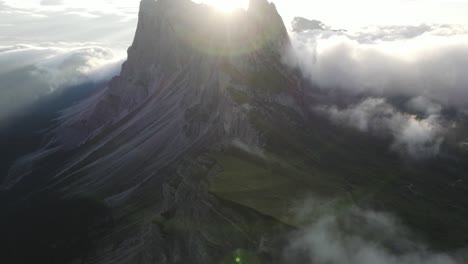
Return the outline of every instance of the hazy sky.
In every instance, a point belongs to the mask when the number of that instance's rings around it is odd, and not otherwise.
[[[277,5],[281,12],[285,17],[297,15],[320,20],[326,23],[343,28],[361,26],[365,26],[371,24],[413,24],[430,23],[467,24],[468,0],[361,0],[329,0],[325,1],[313,0],[278,0]]]
[[[373,24],[409,24],[432,23],[467,24],[468,0],[355,0],[351,1],[347,0],[275,0],[282,15],[287,19],[297,15],[321,20],[326,23],[341,27],[352,27]],[[3,0],[8,5],[18,7],[40,9],[79,8],[83,16],[88,12],[98,12],[132,16],[136,14],[139,0],[82,0],[78,1],[72,0]],[[247,0],[197,0],[205,2],[227,2],[231,4],[246,5]]]
[[[0,0],[0,46],[5,45],[45,42],[93,42],[106,43],[122,50],[130,44],[135,29],[138,10],[139,0],[20,0]],[[468,0],[352,0],[328,0],[324,1],[314,0],[276,0],[275,2],[287,25],[294,16],[301,16],[312,19],[318,19],[335,28],[353,29],[370,25],[418,25],[423,23],[432,24],[468,24]],[[224,2],[233,5],[246,6],[249,0],[195,0],[210,3]]]

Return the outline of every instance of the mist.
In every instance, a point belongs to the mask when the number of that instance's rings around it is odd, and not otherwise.
[[[59,92],[69,87],[87,83],[94,83],[106,81],[120,72],[120,66],[124,58],[107,48],[88,43],[43,43],[35,45],[24,44],[12,46],[5,46],[0,49],[0,91],[0,122],[14,117],[16,113],[48,95]]]
[[[468,112],[468,76],[465,72],[468,66],[468,34],[464,27],[455,25],[387,26],[364,28],[356,32],[347,32],[343,30],[332,30],[322,23],[319,29],[296,28],[291,34],[292,42],[292,49],[288,51],[284,59],[286,63],[293,67],[299,67],[305,76],[317,89],[314,93],[333,94],[334,98],[321,101],[314,107],[315,111],[328,117],[332,122],[374,134],[384,134],[393,137],[391,149],[418,158],[437,155],[446,133],[456,125],[456,120],[443,114],[449,110],[465,117]],[[404,103],[394,104],[394,98],[404,99]],[[347,104],[339,103],[337,99],[347,98]]]
[[[426,158],[433,157],[438,154],[446,132],[445,124],[448,123],[439,114],[439,112],[431,113],[419,118],[417,116],[401,112],[381,98],[367,98],[361,102],[344,109],[340,109],[335,106],[321,106],[316,108],[316,111],[329,117],[331,121],[338,125],[349,126],[363,132],[368,132],[373,134],[390,136],[393,138],[392,149],[403,154],[408,154],[415,158]],[[422,110],[430,112],[431,108]]]
[[[450,252],[437,252],[432,250],[415,234],[401,223],[398,218],[388,213],[375,211],[352,207],[340,212],[326,214],[315,218],[311,216],[317,205],[308,201],[296,209],[296,213],[302,222],[310,220],[306,227],[292,234],[289,239],[289,243],[284,252],[284,256],[290,263],[315,264],[340,264],[344,263],[353,264],[461,264],[466,262],[466,251],[461,250]]]
[[[392,96],[396,95],[417,96],[424,96],[447,106],[455,106],[462,110],[467,110],[468,102],[468,77],[465,73],[468,63],[468,34],[464,33],[443,31],[439,28],[434,29],[422,28],[407,28],[392,30],[378,29],[372,34],[368,32],[357,33],[353,35],[328,31],[310,31],[293,34],[294,48],[290,63],[298,65],[303,71],[307,77],[323,89],[338,89],[351,93],[367,93],[376,96]],[[451,35],[441,35],[442,33]]]
[[[5,1],[0,1],[0,26],[1,30],[0,45],[0,125],[13,120],[30,106],[54,94],[57,95],[70,87],[77,87],[86,83],[104,82],[118,74],[122,63],[126,57],[126,51],[132,40],[136,25],[138,9],[138,2],[131,5],[123,3],[117,5],[108,1],[77,2],[51,0],[37,1]]]

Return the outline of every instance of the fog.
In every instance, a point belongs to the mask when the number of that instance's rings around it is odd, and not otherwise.
[[[17,112],[27,107],[43,97],[71,86],[74,86],[89,82],[100,82],[108,80],[119,72],[124,57],[118,55],[107,48],[88,43],[45,43],[37,45],[22,45],[8,46],[0,48],[0,94],[0,122],[4,121],[9,118],[13,118]]]
[[[327,116],[335,123],[352,127],[363,132],[384,133],[391,135],[394,139],[392,149],[409,154],[415,157],[426,157],[436,155],[444,138],[444,133],[452,126],[456,126],[456,122],[441,114],[447,110],[454,110],[462,115],[468,113],[468,75],[464,72],[468,65],[468,33],[462,26],[440,25],[423,25],[416,26],[390,26],[366,28],[356,32],[347,32],[342,30],[314,29],[310,30],[302,29],[291,33],[293,47],[285,57],[285,62],[294,67],[299,67],[307,78],[318,88],[318,92],[335,94],[338,98],[358,98],[344,106],[329,100],[318,103],[314,110]],[[392,103],[394,98],[404,98],[404,105],[396,105]]]
[[[85,6],[81,3],[75,2],[51,0],[36,1],[0,1],[0,122],[14,118],[20,112],[50,94],[60,92],[69,87],[79,85],[88,82],[101,82],[109,79],[118,73],[122,62],[126,57],[126,51],[132,40],[136,25],[138,3],[133,4],[134,8],[124,5],[115,5],[106,2]]]
[[[335,106],[321,106],[316,108],[317,111],[326,115],[336,124],[352,127],[360,131],[365,132],[388,135],[393,137],[393,143],[391,147],[395,150],[403,154],[408,154],[416,158],[423,158],[432,157],[439,153],[440,146],[444,139],[445,128],[444,123],[448,123],[440,117],[439,112],[430,113],[438,109],[425,109],[426,105],[415,105],[424,107],[423,111],[430,112],[425,116],[419,119],[414,115],[401,112],[381,98],[368,98],[357,104],[344,109],[340,109]],[[418,103],[418,99],[410,101]]]
[[[452,28],[430,28],[423,27],[407,27],[389,30],[389,28],[379,28],[372,34],[368,32],[362,32],[354,34],[339,32],[315,30],[292,34],[294,47],[291,64],[299,65],[308,78],[324,89],[339,89],[352,93],[367,93],[376,96],[391,96],[395,95],[418,96],[424,96],[447,106],[455,106],[463,110],[467,110],[468,100],[468,77],[465,73],[468,63],[468,34],[459,32]]]
[[[460,264],[466,262],[466,251],[461,250],[450,252],[436,252],[427,247],[424,242],[392,215],[384,212],[379,212],[352,207],[340,212],[326,214],[318,217],[310,217],[320,204],[316,202],[308,201],[296,209],[296,213],[302,222],[310,220],[306,227],[290,235],[288,246],[284,252],[284,256],[290,263],[315,264],[340,264],[344,263],[351,264]]]

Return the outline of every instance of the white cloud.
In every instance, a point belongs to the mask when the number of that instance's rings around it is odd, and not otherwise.
[[[434,102],[422,96],[418,96],[410,100],[407,104],[408,109],[415,112],[419,114],[433,115],[437,115],[441,113],[442,109],[443,109],[441,105]]]
[[[50,6],[57,5],[61,5],[65,2],[62,0],[41,0],[40,5]]]
[[[71,86],[87,82],[105,80],[118,72],[121,62],[126,56],[126,50],[132,41],[137,21],[138,1],[119,2],[103,0],[91,1],[49,1],[35,0],[13,1],[0,1],[0,25],[15,25],[1,27],[0,42],[0,121],[6,120],[30,104],[54,91],[58,91],[65,87]]]
[[[62,5],[53,5],[41,6],[38,1],[34,4],[20,1],[6,2],[10,5],[0,2],[0,25],[14,25],[14,27],[2,27],[2,31],[0,35],[0,45],[5,46],[13,46],[19,43],[36,45],[36,43],[53,42],[98,42],[119,52],[124,52],[130,45],[136,28],[138,5],[135,8],[122,6],[115,6],[106,2],[106,6],[99,7],[98,3],[79,6],[65,3]],[[73,1],[81,3],[83,1]]]
[[[369,132],[378,135],[384,135],[393,137],[393,141],[392,148],[404,154],[408,154],[415,158],[424,158],[431,157],[438,154],[442,143],[444,139],[445,128],[442,124],[445,123],[440,116],[438,112],[428,112],[429,114],[423,118],[419,118],[414,115],[402,113],[391,105],[381,98],[368,98],[358,104],[349,106],[348,108],[340,109],[335,106],[325,106],[317,107],[317,111],[326,114],[334,122],[339,125],[343,125],[354,128],[363,132]],[[414,99],[409,102],[414,103]]]
[[[38,99],[50,93],[63,88],[88,82],[95,82],[104,81],[117,74],[124,57],[114,54],[110,49],[93,44],[80,43],[45,43],[36,45],[19,45],[0,48],[0,121],[11,116],[17,111],[34,102]]]
[[[377,96],[390,96],[401,95],[414,97],[423,96],[433,100],[445,106],[454,106],[462,110],[468,108],[468,75],[464,72],[468,65],[468,34],[454,29],[452,35],[446,36],[448,26],[430,28],[422,26],[418,27],[395,28],[391,27],[381,28],[373,33],[349,33],[325,31],[312,31],[292,34],[294,46],[293,55],[288,58],[289,63],[300,66],[306,76],[323,89],[338,89],[348,93],[359,94],[365,93]]]
[[[464,72],[468,67],[468,31],[460,26],[438,25],[422,25],[418,26],[391,26],[368,28],[358,32],[348,32],[325,30],[311,30],[300,33],[291,33],[294,48],[285,56],[286,63],[299,67],[307,78],[319,88],[310,93],[326,95],[317,101],[319,112],[325,114],[335,123],[352,127],[361,131],[379,135],[387,135],[393,138],[392,149],[416,157],[431,157],[439,153],[442,144],[452,128],[456,126],[456,115],[452,116],[448,112],[455,110],[462,115],[468,113],[468,75]]]
[[[19,1],[15,0],[3,0],[2,2],[7,6],[16,9],[24,9],[33,10],[36,12],[41,12],[47,10],[60,10],[77,8],[88,11],[98,11],[101,13],[126,14],[132,13],[136,16],[138,12],[139,2],[138,0],[83,0],[79,1],[71,0],[23,0]]]
[[[433,252],[422,243],[415,239],[409,230],[399,223],[397,219],[390,214],[352,208],[336,215],[326,215],[320,217],[306,228],[297,232],[291,237],[289,246],[285,252],[285,257],[290,263],[313,264],[340,264],[344,263],[351,264],[460,264],[465,262],[460,252],[453,252],[449,254]],[[302,210],[310,210],[309,207]]]
[[[369,0],[357,0],[353,1],[341,0],[315,1],[293,0],[274,0],[283,16],[289,20],[295,16],[300,16],[322,20],[336,28],[354,29],[360,27],[369,25],[414,24],[428,23],[449,24],[468,24],[466,17],[468,10],[468,2],[465,0],[427,0],[423,1],[405,0],[381,0],[377,1]]]

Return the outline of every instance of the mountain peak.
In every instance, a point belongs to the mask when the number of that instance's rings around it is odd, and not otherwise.
[[[53,132],[51,144],[10,171],[5,187],[12,188],[24,178],[35,179],[31,164],[42,162],[48,171],[44,185],[69,197],[84,195],[98,197],[118,215],[127,215],[129,208],[140,208],[144,215],[153,216],[152,220],[137,222],[127,230],[128,225],[122,221],[109,238],[121,237],[142,243],[124,243],[111,239],[103,242],[104,253],[99,255],[99,263],[111,263],[118,257],[127,260],[119,263],[136,263],[147,256],[161,263],[195,263],[214,263],[212,259],[219,259],[219,243],[213,244],[209,237],[218,236],[223,251],[230,250],[229,242],[208,230],[199,236],[197,227],[184,231],[181,242],[165,237],[166,228],[159,225],[178,214],[185,221],[212,219],[225,223],[219,218],[217,200],[207,192],[204,176],[218,173],[219,166],[206,154],[239,146],[250,151],[260,149],[264,141],[262,132],[256,125],[258,112],[267,111],[269,104],[276,104],[295,110],[294,92],[290,88],[296,83],[281,60],[282,51],[290,44],[286,28],[274,5],[260,0],[252,1],[250,9],[226,15],[207,5],[197,4],[188,0],[142,0],[138,24],[134,40],[120,74],[112,79],[106,88],[88,100],[65,111],[58,126]],[[162,236],[157,233],[139,234],[141,230],[159,230],[160,226]],[[199,222],[203,228],[216,222]],[[158,245],[173,245],[153,248],[153,241]],[[130,249],[120,245],[133,245]],[[243,240],[244,235],[235,234]],[[187,256],[183,260],[177,256]]]
[[[287,67],[281,63],[282,52],[291,44],[281,17],[274,5],[265,0],[252,0],[250,8],[226,16],[207,5],[197,4],[189,0],[142,0],[137,28],[132,46],[128,50],[128,59],[122,66],[121,74],[113,78],[105,89],[90,99],[66,111],[60,124],[53,132],[53,146],[64,151],[81,149],[85,156],[111,144],[104,152],[110,158],[102,159],[91,167],[107,168],[113,172],[105,173],[111,177],[139,162],[139,155],[146,151],[152,162],[152,171],[177,158],[200,141],[210,141],[219,145],[235,139],[249,145],[260,145],[260,136],[249,120],[249,113],[254,102],[263,100],[272,101],[278,93],[283,93],[292,77],[287,76]],[[7,186],[12,186],[27,173],[21,167],[9,174]],[[62,169],[61,177],[66,177],[85,157],[76,156],[74,161],[69,161],[70,167]],[[85,177],[89,180],[101,178],[102,169],[94,169]],[[95,186],[86,185],[88,193],[103,187],[100,180]],[[110,159],[114,156],[126,155],[125,162],[114,163],[119,159]],[[133,153],[136,144],[150,148]],[[142,171],[135,179],[143,179],[149,176]],[[122,178],[122,185],[128,185],[128,179]],[[157,154],[152,150],[152,146],[158,146]],[[121,140],[126,143],[112,145]]]
[[[106,90],[79,108],[72,109],[72,114],[57,130],[58,141],[68,148],[75,148],[86,144],[108,129],[124,122],[129,122],[133,125],[146,126],[161,119],[170,119],[170,122],[159,128],[152,136],[156,140],[174,140],[172,148],[159,152],[167,157],[173,157],[182,152],[184,148],[209,133],[228,135],[225,139],[239,137],[246,143],[258,143],[258,138],[248,121],[247,115],[240,105],[231,98],[232,87],[246,91],[259,93],[265,87],[258,82],[252,83],[253,75],[260,71],[269,73],[285,67],[281,64],[281,55],[290,43],[286,28],[274,4],[264,0],[251,0],[249,9],[228,15],[224,15],[207,5],[195,3],[189,0],[142,0],[138,24],[133,44],[128,50],[128,59],[123,65],[120,75],[112,79]],[[204,120],[192,120],[190,112],[204,112]],[[268,93],[262,98],[268,98]]]

